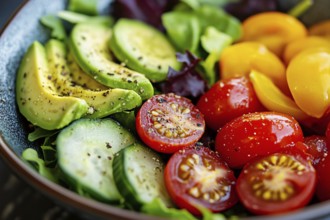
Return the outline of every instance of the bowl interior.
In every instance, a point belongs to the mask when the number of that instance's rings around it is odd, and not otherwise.
[[[20,156],[23,150],[28,147],[32,147],[38,150],[37,145],[30,143],[27,139],[27,134],[29,129],[25,119],[19,114],[15,100],[15,80],[17,69],[24,54],[30,44],[36,40],[44,43],[49,37],[49,31],[39,23],[40,17],[47,14],[56,14],[56,12],[65,8],[67,2],[63,0],[52,1],[39,0],[27,1],[11,22],[1,34],[0,41],[0,146],[0,154],[12,169],[22,178],[36,188],[57,201],[74,210],[84,210],[83,212],[90,216],[102,218],[113,217],[116,219],[157,219],[117,208],[81,197],[74,193],[60,186],[56,185],[41,177],[33,170],[27,166],[20,160]],[[281,216],[281,219],[303,219],[309,217],[320,217],[330,214],[330,202],[325,202],[319,204],[313,205],[297,213],[291,213]],[[310,12],[301,18],[308,25],[330,17],[330,0],[318,0]],[[108,11],[108,7],[111,0],[98,0],[103,11]],[[290,1],[281,1],[284,7],[290,7],[296,0]],[[275,217],[268,217],[269,220]],[[267,219],[263,216],[262,219]]]

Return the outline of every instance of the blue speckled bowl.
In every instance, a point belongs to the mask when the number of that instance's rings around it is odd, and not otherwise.
[[[121,209],[82,197],[74,193],[39,176],[36,172],[21,161],[20,156],[23,150],[28,147],[37,147],[32,145],[27,140],[27,124],[25,120],[19,113],[15,101],[15,78],[17,69],[21,59],[26,50],[31,43],[36,40],[44,42],[49,38],[49,32],[39,22],[39,18],[43,15],[55,12],[65,8],[66,1],[62,0],[51,1],[41,0],[32,0],[26,2],[1,34],[0,41],[0,146],[0,153],[2,157],[18,176],[35,188],[65,207],[79,214],[84,217],[104,219],[141,219],[145,220],[158,218],[144,215],[134,212]],[[301,211],[273,217],[259,217],[256,219],[312,219],[320,219],[330,215],[330,201],[309,206]],[[317,0],[315,7],[311,9],[309,15],[302,17],[306,24],[310,24],[325,18],[330,18],[330,0]],[[109,5],[110,0],[100,0],[100,4],[103,10],[107,10],[105,6]],[[294,1],[285,0],[284,4],[289,4]]]

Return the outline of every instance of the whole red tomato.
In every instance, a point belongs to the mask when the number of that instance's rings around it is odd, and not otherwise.
[[[204,114],[204,118],[206,122],[207,126],[214,130],[217,130],[231,120],[237,117],[247,113],[255,112],[264,110],[255,93],[252,85],[250,81],[245,77],[236,77],[222,80],[213,85],[199,100],[197,104],[197,108]]]
[[[225,161],[226,161],[230,168],[242,168],[247,162],[256,157],[271,154],[288,147],[295,147],[295,143],[299,141],[303,142],[303,134],[300,126],[296,120],[292,117],[281,113],[271,112],[258,112],[244,115],[233,120],[220,129],[216,137],[215,149]]]
[[[324,158],[315,166],[317,175],[316,194],[317,196],[321,201],[330,200],[330,177],[329,173],[330,169],[330,156],[329,154]]]

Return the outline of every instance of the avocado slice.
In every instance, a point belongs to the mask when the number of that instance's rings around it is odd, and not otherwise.
[[[86,89],[95,90],[104,90],[109,89],[109,87],[102,84],[93,79],[90,75],[86,74],[80,67],[75,60],[71,51],[69,50],[66,58],[68,67],[69,68],[70,76],[72,79],[73,83],[74,83],[81,86]]]
[[[64,96],[71,96],[84,99],[90,107],[87,117],[96,118],[101,118],[109,115],[114,113],[132,109],[137,107],[141,105],[142,101],[140,96],[132,90],[118,89],[94,90],[89,90],[82,87],[73,83],[69,69],[67,63],[66,56],[67,54],[66,45],[60,41],[54,39],[49,41],[48,41],[45,47],[48,60],[49,68],[51,72],[52,76],[52,80],[56,86],[58,92]]]
[[[27,51],[21,63],[17,74],[16,83],[16,99],[19,110],[24,117],[33,124],[45,129],[50,130],[62,128],[71,122],[84,116],[87,112],[89,107],[85,100],[73,97],[62,97],[57,94],[55,86],[51,81],[45,49],[39,42],[34,42]]]
[[[77,62],[81,68],[99,82],[112,88],[119,88],[132,90],[138,93],[143,100],[150,98],[154,92],[151,82],[142,74],[129,69],[119,64],[115,63],[113,58],[108,48],[108,44],[112,34],[112,30],[108,26],[101,24],[92,24],[87,22],[85,23],[80,23],[74,26],[69,39],[70,47]]]

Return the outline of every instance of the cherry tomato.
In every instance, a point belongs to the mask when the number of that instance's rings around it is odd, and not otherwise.
[[[328,145],[327,140],[325,136],[316,135],[312,135],[312,136],[305,137],[305,138],[304,142],[307,147],[307,151],[306,151],[312,158],[312,163],[314,166],[316,165],[325,158],[328,154]]]
[[[244,115],[233,120],[220,129],[216,137],[216,141],[215,148],[222,158],[226,161],[230,168],[241,168],[249,161],[256,157],[271,154],[277,152],[283,148],[294,147],[296,142],[303,141],[303,134],[300,126],[296,120],[292,117],[281,113],[269,112],[257,112]]]
[[[289,211],[304,207],[309,202],[313,195],[315,189],[316,179],[316,175],[315,170],[308,160],[299,153],[292,152],[281,152],[261,157],[247,164],[243,169],[238,178],[236,187],[240,200],[247,209],[253,213],[258,214],[275,214]]]
[[[224,49],[219,60],[221,79],[226,79],[239,76],[248,76],[252,70],[255,70],[266,75],[286,94],[290,94],[287,83],[286,78],[285,71],[285,67],[281,60],[275,55],[266,48],[263,44],[256,42],[242,42],[230,46]]]
[[[237,117],[247,113],[265,110],[260,103],[257,98],[251,83],[246,77],[237,77],[233,78],[222,80],[213,85],[199,100],[197,104],[197,108],[203,113],[205,121],[207,126],[214,130],[217,130],[229,121]]]
[[[330,155],[327,155],[326,157],[322,159],[316,167],[317,178],[316,193],[317,196],[319,200],[323,201],[328,200],[330,200],[330,177],[329,173],[330,169]]]
[[[168,93],[170,94],[155,95],[144,103],[138,113],[136,119],[136,126],[137,132],[144,143],[158,152],[167,153],[173,153],[185,147],[190,146],[197,142],[203,134],[205,129],[205,122],[203,116],[197,108],[193,105],[189,99],[178,96],[172,93]]]
[[[165,168],[164,175],[165,185],[169,194],[176,205],[181,208],[186,209],[193,214],[200,215],[200,211],[198,210],[198,206],[206,207],[213,212],[219,212],[229,208],[237,203],[238,199],[235,188],[236,179],[233,172],[228,167],[223,160],[219,157],[217,153],[205,147],[192,147],[181,150],[172,155]]]
[[[250,17],[242,23],[244,36],[243,36],[242,41],[257,41],[267,46],[267,48],[280,57],[281,57],[283,51],[286,44],[293,41],[307,36],[307,29],[299,20],[294,17],[284,13],[278,12],[263,12]]]
[[[286,46],[283,54],[283,58],[286,64],[290,64],[289,63],[296,55],[305,50],[310,48],[321,47],[330,47],[330,41],[327,39],[323,37],[314,36],[310,36],[308,37],[299,39],[295,41],[291,42]]]

